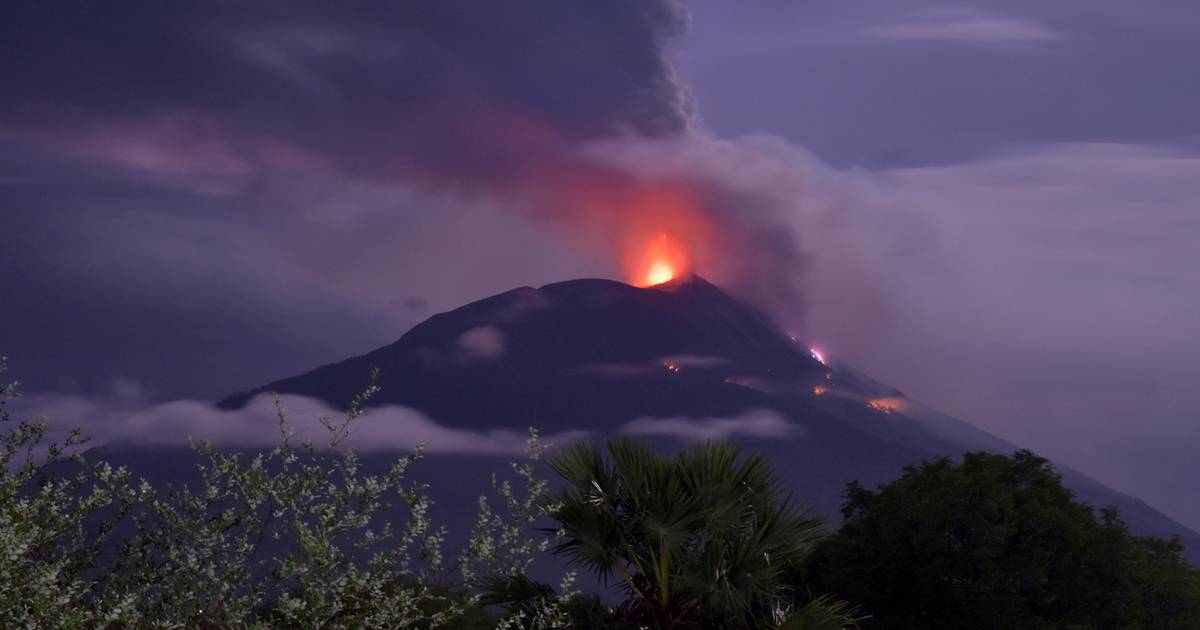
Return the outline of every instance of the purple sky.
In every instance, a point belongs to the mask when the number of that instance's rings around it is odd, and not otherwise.
[[[0,347],[29,391],[89,410],[105,401],[205,400],[383,345],[432,313],[503,290],[581,276],[620,277],[619,240],[631,211],[598,211],[579,201],[579,188],[628,190],[681,181],[703,201],[705,219],[730,236],[701,257],[698,271],[749,297],[837,356],[922,401],[1083,470],[1200,529],[1200,422],[1193,392],[1200,352],[1200,92],[1191,59],[1200,58],[1200,4],[1166,0],[1149,9],[1109,0],[1005,3],[695,2],[685,12],[670,2],[462,2],[378,5],[369,14],[287,4],[217,5],[23,3],[0,20],[0,194],[3,204]]]

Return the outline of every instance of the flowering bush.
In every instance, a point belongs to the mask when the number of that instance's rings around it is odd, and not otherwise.
[[[551,543],[528,527],[542,515],[538,505],[547,483],[535,476],[535,464],[543,449],[531,431],[528,462],[512,465],[524,487],[492,478],[504,508],[496,510],[482,497],[470,540],[452,564],[444,557],[445,527],[432,523],[427,487],[408,478],[409,467],[422,456],[420,450],[398,459],[382,474],[365,474],[354,451],[340,447],[377,388],[374,384],[353,402],[345,419],[324,419],[330,449],[320,451],[310,442],[294,445],[283,407],[276,403],[281,442],[268,452],[251,455],[223,452],[202,441],[194,446],[203,461],[197,486],[160,489],[104,462],[89,462],[77,452],[86,441],[77,430],[60,443],[49,443],[46,422],[13,419],[7,404],[18,395],[16,383],[0,388],[0,418],[5,436],[0,469],[0,627],[292,627],[351,628],[374,627],[461,627],[467,619],[486,620],[477,604],[486,577],[520,574]],[[401,523],[384,516],[399,506],[406,517]],[[552,602],[546,609],[547,618],[555,617]]]

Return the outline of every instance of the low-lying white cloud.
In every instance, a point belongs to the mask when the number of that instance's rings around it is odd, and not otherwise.
[[[768,438],[791,438],[802,437],[805,431],[803,426],[789,421],[776,411],[760,409],[747,411],[737,416],[726,418],[703,418],[681,417],[660,418],[642,417],[628,422],[621,427],[620,432],[627,435],[668,436],[690,442],[725,439],[737,436]]]
[[[506,349],[506,342],[504,334],[498,327],[489,325],[471,328],[460,335],[457,339],[456,343],[462,358],[467,361],[478,360],[494,360],[503,355]]]
[[[1063,34],[1046,26],[1030,20],[992,15],[975,11],[956,10],[924,13],[914,20],[867,28],[868,35],[881,39],[954,42],[978,44],[996,44],[1049,41],[1064,38]]]
[[[279,444],[281,437],[275,403],[270,395],[255,396],[245,408],[233,410],[221,409],[209,403],[191,400],[180,400],[139,407],[105,399],[63,396],[31,396],[21,399],[20,412],[49,420],[58,434],[78,426],[91,440],[91,444],[124,444],[178,446],[202,440],[227,448],[266,448]],[[492,455],[520,455],[526,451],[527,432],[505,428],[474,430],[442,425],[416,410],[400,406],[370,408],[352,424],[352,435],[342,444],[358,451],[383,451],[410,450],[422,443],[427,453],[468,453]],[[278,398],[285,412],[286,426],[294,433],[293,444],[308,441],[319,447],[328,445],[330,435],[319,419],[324,417],[337,421],[344,418],[344,413],[312,398],[286,394]],[[582,430],[543,436],[543,443],[560,446],[587,436]]]

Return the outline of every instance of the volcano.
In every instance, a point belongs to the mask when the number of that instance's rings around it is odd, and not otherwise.
[[[829,361],[783,332],[767,316],[696,275],[643,289],[610,280],[586,279],[511,290],[429,318],[389,345],[365,354],[227,397],[219,405],[237,409],[264,392],[304,395],[343,409],[368,384],[372,370],[378,368],[380,390],[371,405],[400,405],[418,410],[445,426],[481,431],[538,427],[545,432],[584,431],[595,437],[633,433],[667,448],[703,439],[726,438],[768,455],[798,497],[810,503],[818,514],[836,515],[846,483],[855,479],[869,486],[894,479],[907,464],[978,449],[1011,454],[1017,447],[970,425],[928,408],[834,360]],[[1147,535],[1182,537],[1193,561],[1200,559],[1200,536],[1139,500],[1106,487],[1083,474],[1058,465],[1068,486],[1083,500],[1097,506],[1116,505],[1134,530]]]

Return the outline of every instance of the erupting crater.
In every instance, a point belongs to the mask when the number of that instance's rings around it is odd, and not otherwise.
[[[627,272],[633,285],[644,288],[666,283],[686,274],[690,267],[689,257],[685,248],[674,239],[664,232],[653,238],[627,266]]]

